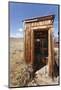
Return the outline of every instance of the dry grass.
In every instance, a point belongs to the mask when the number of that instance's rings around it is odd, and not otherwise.
[[[20,86],[25,86],[28,85],[28,83],[30,79],[30,75],[28,71],[28,66],[26,64],[24,59],[24,40],[23,39],[15,39],[15,38],[12,38],[10,39],[10,87],[20,87]],[[58,49],[56,48],[54,50],[56,55],[55,57],[56,58],[56,61],[58,63],[58,53],[57,53],[58,52]],[[29,83],[29,87],[31,84],[32,83],[32,85],[37,86],[37,84],[36,83],[33,84],[33,83],[30,81],[31,83]],[[40,84],[44,84],[46,82],[44,81],[43,83],[40,83]],[[39,81],[38,79],[37,79]],[[41,82],[41,81],[40,81]],[[34,84],[35,84],[35,85]]]
[[[15,39],[11,38],[10,41],[10,87],[14,87],[27,85],[26,84],[29,78],[29,73],[27,71],[26,72],[27,66],[24,60],[24,45],[23,41],[24,43],[23,39]]]

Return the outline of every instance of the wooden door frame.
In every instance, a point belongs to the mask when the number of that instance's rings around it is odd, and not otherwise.
[[[49,32],[49,28],[37,28],[39,29],[35,29],[31,30],[31,64],[33,64],[34,58],[34,31],[38,30],[39,32],[39,30],[44,32],[46,30],[48,32]],[[48,58],[49,56],[49,46],[48,48]],[[48,38],[49,38],[49,34],[48,33]],[[49,42],[48,41],[48,43],[49,43]],[[49,40],[49,39],[48,39],[48,40]]]

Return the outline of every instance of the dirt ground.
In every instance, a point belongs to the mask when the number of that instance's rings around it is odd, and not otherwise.
[[[27,70],[27,64],[25,63],[24,56],[24,39],[23,38],[19,38],[15,39],[16,38],[10,38],[10,65],[9,76],[10,80],[9,84],[11,84],[8,86],[13,87],[17,87],[26,86],[30,86],[45,85],[58,84],[59,83],[59,79],[58,78],[60,77],[55,78],[53,82],[51,79],[52,78],[47,77],[46,78],[47,74],[44,74],[46,72],[44,70],[46,69],[44,69],[46,66],[41,70],[38,71],[34,74],[36,74],[34,79],[30,80],[30,75],[28,71]],[[41,75],[43,74],[43,76]]]

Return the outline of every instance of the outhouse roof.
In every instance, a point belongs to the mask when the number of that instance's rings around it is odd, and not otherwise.
[[[23,20],[26,24],[27,23],[38,21],[50,20],[54,20],[55,15],[48,15],[48,16],[36,17],[34,17],[30,19],[30,18]]]

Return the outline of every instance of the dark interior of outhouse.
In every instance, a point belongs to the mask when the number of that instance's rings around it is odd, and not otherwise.
[[[35,72],[47,64],[48,60],[48,31],[46,30],[47,31],[43,30],[36,30],[32,33],[34,33],[34,44],[33,42],[34,46],[34,55],[33,66],[34,72]]]

